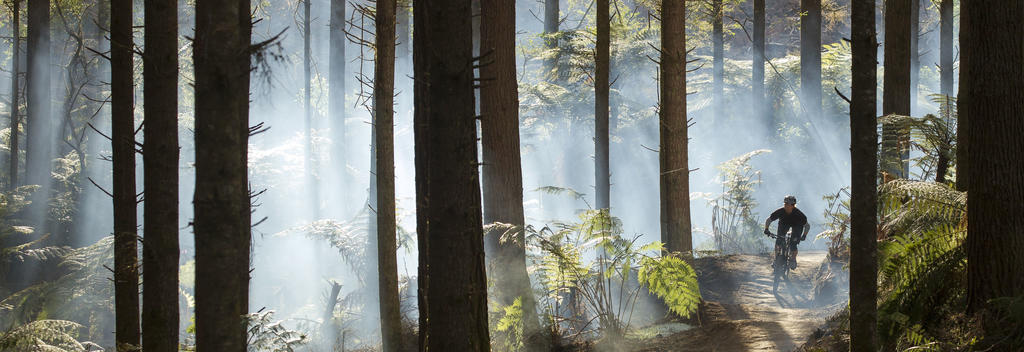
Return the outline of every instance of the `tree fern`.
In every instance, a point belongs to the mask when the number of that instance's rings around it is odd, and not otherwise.
[[[657,258],[650,257],[644,258],[638,274],[638,280],[646,286],[648,290],[664,300],[671,311],[680,316],[688,316],[697,311],[701,298],[696,272],[682,259],[672,256],[665,256]]]
[[[98,346],[88,342],[84,343],[77,340],[76,332],[83,327],[75,322],[64,320],[37,320],[10,329],[0,334],[0,351],[7,352],[76,352],[92,350]]]

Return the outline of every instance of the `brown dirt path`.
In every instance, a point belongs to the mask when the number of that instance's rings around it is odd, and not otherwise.
[[[815,302],[814,291],[814,275],[826,257],[825,252],[809,252],[800,254],[798,268],[789,274],[789,281],[780,283],[777,294],[773,292],[773,278],[769,258],[765,256],[737,255],[697,259],[696,264],[702,295],[707,303],[701,318],[702,326],[668,336],[642,341],[633,345],[629,350],[650,352],[663,351],[790,351],[802,344],[832,314],[843,307],[845,300],[838,302]]]

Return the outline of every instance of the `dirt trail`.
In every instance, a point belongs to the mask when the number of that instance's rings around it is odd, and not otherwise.
[[[696,264],[703,297],[708,304],[702,317],[702,326],[672,335],[645,341],[642,345],[633,347],[633,351],[790,351],[802,344],[832,314],[841,308],[845,301],[829,299],[825,302],[815,301],[814,286],[814,276],[827,254],[823,252],[800,253],[798,268],[789,274],[789,281],[780,283],[777,293],[773,293],[773,278],[769,259],[763,256],[741,255],[699,259]]]

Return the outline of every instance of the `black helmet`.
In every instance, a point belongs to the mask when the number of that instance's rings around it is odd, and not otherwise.
[[[784,204],[790,204],[795,205],[797,202],[796,197],[792,195],[787,195],[784,199]]]

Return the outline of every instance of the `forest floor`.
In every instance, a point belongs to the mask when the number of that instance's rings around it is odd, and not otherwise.
[[[799,254],[799,267],[789,274],[789,281],[780,283],[777,293],[773,293],[773,278],[768,256],[735,255],[697,259],[696,264],[701,291],[705,302],[697,327],[670,335],[630,341],[623,350],[630,351],[792,351],[822,332],[818,329],[825,324],[827,319],[845,307],[848,295],[844,285],[836,285],[835,276],[846,277],[841,265],[828,265],[825,252],[808,252]],[[832,285],[822,285],[829,281]]]

